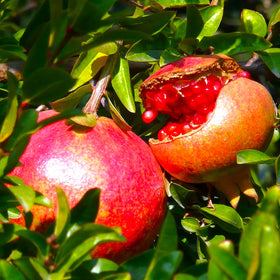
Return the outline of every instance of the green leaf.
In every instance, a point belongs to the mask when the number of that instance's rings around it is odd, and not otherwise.
[[[26,212],[30,211],[35,201],[35,192],[32,187],[24,185],[23,181],[21,181],[20,185],[11,187],[10,190],[20,203],[23,207],[25,212]]]
[[[54,234],[56,235],[58,242],[60,242],[64,240],[66,232],[68,229],[70,222],[71,217],[70,212],[68,201],[68,200],[64,192],[61,188],[57,187],[56,188],[58,205],[56,221],[55,220],[55,225]]]
[[[173,278],[173,280],[198,280],[197,278],[191,275],[183,273],[180,273],[176,274]]]
[[[15,45],[11,44],[7,44],[0,42],[0,62],[6,62],[4,61],[15,59],[26,60],[26,54],[24,54],[24,50],[25,51],[22,47]]]
[[[200,228],[200,224],[199,222],[196,218],[192,217],[186,217],[181,220],[181,224],[185,230],[189,231],[190,232],[195,232],[193,233],[198,232],[196,231]]]
[[[80,225],[87,223],[94,222],[95,218],[96,218],[99,207],[99,205],[100,189],[91,189],[86,192],[79,202],[71,211],[71,224],[75,224],[76,223]]]
[[[113,229],[97,224],[88,223],[84,225],[77,230],[68,238],[62,243],[57,253],[57,267],[56,272],[64,273],[70,269],[74,269],[76,267],[86,258],[88,254],[96,245],[107,242],[112,241],[125,241],[125,238]]]
[[[240,262],[239,262],[237,258],[235,257],[230,253],[223,249],[218,247],[218,246],[213,245],[208,248],[210,256],[210,260],[214,262],[221,270],[233,280],[246,280],[247,278],[247,274],[245,269],[242,264],[244,263]],[[213,280],[218,278],[212,278],[208,280]]]
[[[8,83],[8,100],[7,111],[5,117],[5,118],[0,129],[0,142],[2,142],[8,138],[12,133],[15,125],[16,124],[17,114],[17,109],[18,105],[17,96],[16,92],[18,88],[18,81],[16,77],[11,73],[7,71]]]
[[[43,236],[37,232],[33,231],[25,230],[20,230],[16,232],[18,236],[22,237],[27,241],[34,245],[35,247],[38,251],[38,256],[42,259],[48,255],[49,251],[49,247],[44,236]]]
[[[248,149],[249,150],[243,150],[238,152],[237,155],[237,163],[240,164],[274,164],[275,160],[275,158],[272,158],[266,154],[260,151],[256,150],[252,150]]]
[[[123,264],[121,266],[122,271],[126,271],[130,273],[132,276],[133,280],[143,280],[147,272],[149,266],[152,260],[154,254],[154,250],[147,250],[142,253],[143,254],[138,255],[127,261]]]
[[[168,23],[175,17],[175,13],[172,11],[165,11],[161,12],[155,13],[154,14],[137,17],[127,17],[119,20],[119,23],[123,26],[130,30],[135,30],[154,35],[158,33],[164,28],[165,28]]]
[[[17,280],[25,280],[25,278],[19,270],[14,266],[7,261],[2,259],[0,259],[0,278],[3,280],[12,280],[10,279]]]
[[[160,231],[159,237],[157,243],[156,251],[154,256],[155,260],[159,259],[162,256],[169,252],[177,249],[178,238],[177,235],[176,223],[175,220],[170,212],[168,211],[163,224]]]
[[[245,52],[257,51],[261,51],[267,49],[271,47],[271,43],[263,38],[258,36],[254,34],[248,33],[237,32],[233,33],[223,33],[219,34],[209,37],[204,37],[197,46],[204,50],[208,49],[210,46],[214,47],[214,53],[221,53],[229,55]]]
[[[210,208],[206,207],[201,207],[199,210],[200,212],[210,219],[212,219],[223,229],[229,232],[238,233],[236,232],[241,232],[243,229],[243,223],[242,219],[236,210],[235,210],[231,207],[225,205],[219,204],[214,204],[214,210]]]
[[[70,0],[68,4],[68,19],[70,27],[73,28],[76,32],[83,33],[87,33],[94,30],[98,29],[102,24],[101,18],[108,12],[116,1],[117,0],[105,0],[101,1],[89,0]]]
[[[40,68],[33,72],[25,81],[22,88],[23,92],[23,98],[28,102],[39,105],[54,101],[66,95],[68,91],[73,85],[74,81],[69,74],[65,71],[58,68]]]
[[[131,84],[130,77],[129,65],[127,60],[124,57],[120,56],[112,74],[111,81],[113,87],[117,95],[122,103],[126,108],[130,112],[134,113],[136,109],[135,108],[134,98],[133,96]]]
[[[188,205],[192,205],[198,202],[198,199],[194,190],[190,190],[180,185],[175,183],[171,183],[169,187],[169,190],[170,194],[175,201],[183,208],[184,208]]]
[[[128,43],[134,43],[138,41],[143,39],[147,40],[151,40],[151,36],[149,34],[138,31],[130,30],[123,28],[119,29],[110,29],[104,33],[98,34],[92,37],[92,40],[87,40],[89,41],[85,42],[79,40],[77,46],[72,48],[68,53],[64,54],[68,57],[70,57],[77,54],[94,48],[96,52],[97,51],[103,52],[103,46],[109,42],[124,41]]]
[[[105,64],[107,60],[107,55],[100,52],[97,52],[93,49],[83,53],[79,56],[79,58],[75,64],[71,73],[72,77],[77,80],[72,90],[76,89],[90,80],[95,77],[95,76]]]
[[[243,23],[245,30],[248,33],[252,33],[257,35],[263,37],[267,34],[267,25],[265,20],[262,14],[261,14],[256,11],[251,10],[247,9],[244,9],[241,14],[241,19]]]
[[[279,156],[278,156],[275,162],[275,166],[276,180],[276,184],[279,185],[280,185],[280,161]]]
[[[182,252],[178,251],[174,251],[168,253],[160,258],[158,260],[151,270],[146,276],[143,280],[159,280],[157,279],[166,280],[171,280],[174,273],[175,273],[179,266],[181,262],[183,257]]]
[[[42,280],[42,279],[37,272],[33,266],[30,261],[30,258],[26,257],[22,257],[24,258],[17,259],[13,261],[14,265],[21,271],[26,278],[26,279],[30,279],[30,276],[32,276],[32,280]]]
[[[181,7],[187,6],[185,5],[187,4],[209,4],[209,0],[157,0],[158,3],[164,8]]]
[[[270,48],[264,51],[258,52],[257,53],[263,61],[269,68],[272,72],[277,78],[280,78],[280,48]]]
[[[261,279],[268,279],[266,280],[280,278],[280,270],[279,265],[280,255],[279,251],[280,241],[279,232],[275,226],[268,225],[264,225],[262,229],[260,243],[261,241],[260,251],[261,255],[260,256],[261,259],[260,264],[260,269]]]
[[[169,47],[169,43],[166,37],[163,36],[159,34],[154,37],[152,41],[150,40],[143,40],[138,42],[131,46],[131,47],[127,53],[126,56],[127,59],[132,61],[141,62],[155,62],[159,60],[163,50]]]
[[[130,274],[126,272],[122,272],[124,273],[114,273],[107,276],[101,278],[100,280],[130,280],[132,279]]]
[[[262,264],[264,256],[261,253],[266,252],[273,246],[266,238],[275,234],[273,231],[278,227],[279,213],[279,207],[280,191],[278,187],[274,187],[269,189],[266,194],[262,202],[260,209],[253,217],[249,224],[245,228],[242,234],[239,246],[239,258],[242,263],[248,270],[248,275],[249,279],[253,279],[259,273],[259,269]],[[279,241],[279,236],[277,239],[274,235],[273,243],[275,240],[275,246]],[[271,259],[271,263],[273,267],[273,261]],[[275,260],[278,264],[279,259]],[[277,234],[280,234],[277,229]]]
[[[280,6],[278,5],[274,10],[271,16],[269,21],[268,26],[270,28],[276,24],[280,21]]]
[[[219,6],[208,6],[210,7],[206,7],[200,10],[200,12],[204,25],[203,23],[203,27],[197,38],[200,40],[205,36],[211,36],[215,34],[219,27],[223,16],[223,8]]]
[[[96,123],[96,116],[93,114],[83,114],[85,115],[71,117],[70,120],[77,124],[81,126],[88,127],[94,127]]]
[[[27,60],[25,64],[23,74],[25,79],[31,75],[38,69],[46,66],[48,61],[47,56],[49,45],[50,26],[47,24],[45,24],[39,34],[36,38],[28,54]]]
[[[5,144],[5,149],[8,150],[13,150],[13,149],[18,142],[20,142],[22,137],[24,138],[27,134],[35,128],[37,124],[38,112],[35,112],[37,111],[30,109],[32,110],[25,110],[23,111],[21,116],[17,121],[14,129],[12,134],[9,138]]]
[[[197,7],[193,5],[189,5],[191,6],[187,6],[187,28],[186,37],[189,38],[197,38],[198,36],[201,32],[203,28],[204,24],[202,17],[198,8],[199,7]]]
[[[41,31],[44,25],[48,22],[50,18],[49,1],[44,1],[42,5],[39,7],[37,11],[28,24],[21,38],[20,43],[23,46],[28,49],[29,49],[33,46],[34,42],[34,38],[38,38]]]
[[[92,92],[92,87],[89,83],[78,88],[66,96],[53,102],[52,103],[52,107],[55,111],[62,112],[66,110],[69,110],[77,107],[77,105],[81,102],[84,97]]]

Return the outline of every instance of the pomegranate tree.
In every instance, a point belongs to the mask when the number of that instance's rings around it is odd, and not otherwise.
[[[159,114],[168,115],[167,123],[159,130],[157,139],[150,139],[149,143],[155,156],[166,171],[179,180],[191,183],[210,183],[226,195],[233,207],[237,206],[240,196],[240,190],[247,195],[257,199],[257,195],[252,185],[248,166],[237,166],[236,161],[236,155],[238,151],[246,149],[255,149],[263,151],[267,148],[273,134],[276,112],[274,103],[268,91],[260,84],[252,80],[249,73],[245,71],[232,59],[223,55],[211,55],[207,56],[196,56],[186,57],[164,67],[152,75],[141,84],[139,89],[145,110],[142,116],[144,122],[149,123],[156,119]]]
[[[139,137],[131,131],[124,131],[111,119],[99,117],[94,127],[85,129],[69,126],[63,121],[56,122],[45,127],[33,134],[27,148],[20,159],[22,165],[16,168],[10,175],[18,176],[37,191],[42,193],[53,202],[54,208],[34,205],[31,211],[33,215],[32,230],[45,231],[46,227],[55,220],[57,205],[56,186],[62,188],[68,199],[69,205],[72,209],[90,188],[97,188],[101,190],[99,210],[95,222],[111,227],[120,227],[127,240],[126,242],[113,242],[100,245],[92,252],[92,257],[101,257],[111,259],[119,263],[147,249],[153,242],[161,226],[165,215],[166,199],[162,171],[148,145]],[[39,112],[39,121],[57,114],[53,110]],[[22,217],[13,222],[24,224],[24,220]]]

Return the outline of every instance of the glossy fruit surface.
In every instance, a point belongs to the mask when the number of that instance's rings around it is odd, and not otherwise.
[[[181,102],[177,102],[176,106],[167,106],[169,110],[159,112],[169,115],[169,122],[158,132],[158,139],[151,139],[149,143],[156,157],[164,169],[177,179],[191,183],[209,182],[225,193],[233,205],[237,205],[239,198],[239,193],[233,185],[238,185],[242,181],[240,189],[255,198],[256,194],[252,191],[247,172],[243,172],[244,167],[236,166],[236,155],[239,150],[250,149],[265,150],[270,142],[274,130],[275,116],[275,105],[268,91],[260,84],[250,79],[249,73],[243,71],[235,61],[223,55],[219,56],[214,56],[203,56],[187,57],[164,67],[147,79],[139,88],[144,105],[149,110],[156,107],[154,100],[150,101],[148,97],[170,85],[180,94]],[[241,179],[237,179],[236,184],[230,183],[238,173],[243,174]]]
[[[41,206],[34,206],[32,210],[34,218],[31,228],[35,230],[43,230],[54,220],[56,211],[56,191],[54,187],[58,186],[65,191],[71,209],[75,206],[88,189],[95,188],[101,188],[100,205],[96,222],[111,227],[120,227],[128,242],[100,244],[93,253],[93,257],[102,257],[111,259],[119,263],[150,247],[158,232],[165,215],[166,201],[162,172],[149,147],[144,141],[131,131],[123,131],[111,119],[100,117],[97,121],[95,127],[86,131],[78,131],[66,125],[64,121],[59,121],[41,129],[33,135],[27,148],[20,160],[22,166],[17,167],[11,175],[15,175],[23,179],[26,184],[41,192],[54,203],[54,208],[48,208]],[[54,112],[50,110],[39,114],[39,120],[52,116]]]

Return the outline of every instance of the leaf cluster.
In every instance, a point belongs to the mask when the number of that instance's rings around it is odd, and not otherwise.
[[[51,208],[49,200],[17,178],[8,175],[17,166],[32,134],[50,123],[64,119],[71,119],[71,123],[87,126],[94,126],[96,117],[90,113],[112,117],[123,129],[131,129],[145,140],[154,135],[166,120],[162,115],[150,125],[142,124],[141,117],[143,108],[137,87],[143,80],[160,67],[187,55],[203,53],[223,53],[234,58],[259,81],[270,90],[275,101],[279,101],[280,55],[280,6],[275,4],[269,13],[246,8],[241,10],[237,20],[238,24],[229,32],[224,30],[228,6],[224,1],[192,0],[140,0],[134,1],[100,0],[49,0],[37,1],[1,0],[0,5],[0,233],[0,279],[79,279],[159,280],[230,279],[280,279],[279,262],[279,134],[276,130],[273,140],[266,154],[251,150],[238,152],[237,159],[238,164],[250,164],[260,199],[258,204],[243,197],[236,211],[216,192],[212,193],[213,206],[209,207],[208,190],[204,185],[195,186],[171,180],[167,173],[168,213],[158,238],[151,249],[120,265],[104,259],[91,259],[89,253],[98,244],[110,241],[118,242],[124,240],[118,229],[111,229],[95,224],[94,220],[98,210],[99,190],[95,189],[89,191],[75,208],[70,211],[66,196],[61,189],[57,189],[59,206],[56,220],[45,235],[28,230],[32,219],[31,209],[35,203]],[[37,123],[38,112],[42,107],[55,109],[60,114]],[[26,222],[26,227],[10,223],[10,219],[23,218]],[[93,111],[88,106],[88,101],[95,96],[97,100]]]

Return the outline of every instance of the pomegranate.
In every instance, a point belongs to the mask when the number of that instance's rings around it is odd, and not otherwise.
[[[252,183],[248,166],[241,166],[236,164],[236,155],[238,151],[246,149],[255,149],[263,151],[267,148],[273,134],[276,114],[275,105],[268,91],[260,84],[252,80],[249,73],[245,71],[232,59],[224,55],[210,55],[186,57],[164,67],[149,77],[140,85],[139,89],[145,110],[142,116],[144,122],[149,123],[156,119],[159,114],[169,115],[166,125],[158,133],[158,139],[150,139],[149,144],[154,154],[164,169],[175,178],[188,183],[209,183],[225,194],[234,208],[237,206],[240,198],[240,190],[245,194],[254,198],[258,198]]]
[[[101,257],[110,259],[120,263],[148,248],[154,240],[161,226],[165,215],[166,199],[162,171],[148,145],[139,137],[131,131],[124,131],[117,126],[113,120],[103,117],[97,119],[96,126],[85,131],[80,131],[66,125],[64,121],[56,122],[45,127],[33,134],[27,148],[19,161],[23,164],[18,167],[10,174],[22,178],[26,184],[31,186],[37,191],[41,192],[53,202],[54,207],[50,208],[34,205],[31,211],[34,217],[31,227],[32,230],[44,231],[49,224],[54,221],[57,207],[56,188],[58,186],[63,189],[68,199],[70,208],[74,207],[88,189],[101,188],[100,205],[95,222],[111,227],[120,227],[127,240],[126,242],[112,242],[99,245],[92,253],[92,257]],[[39,121],[54,115],[54,111],[50,110],[39,113]],[[24,222],[22,218],[14,221],[18,223]]]

